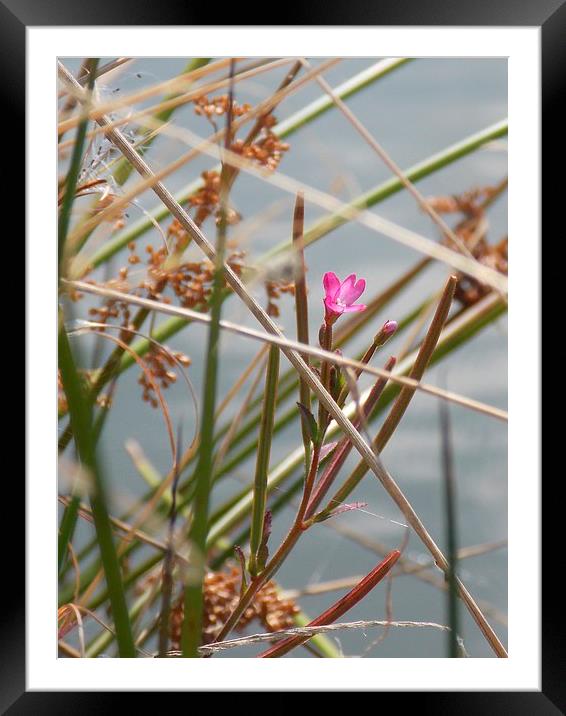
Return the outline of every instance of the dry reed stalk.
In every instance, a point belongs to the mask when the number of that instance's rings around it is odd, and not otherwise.
[[[472,399],[405,376],[395,374],[383,369],[334,353],[286,338],[281,334],[265,333],[223,320],[219,323],[223,329],[266,343],[276,345],[318,358],[326,360],[380,377],[386,378],[397,384],[420,391],[504,421],[508,419],[507,412],[503,410]],[[63,281],[66,285],[84,292],[116,299],[165,314],[207,324],[210,320],[208,315],[199,312],[122,292],[82,281]]]

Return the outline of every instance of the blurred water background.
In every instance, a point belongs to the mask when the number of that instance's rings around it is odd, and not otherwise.
[[[405,168],[501,119],[507,115],[507,68],[505,59],[418,59],[409,63],[347,100],[348,105],[400,166]],[[503,540],[507,537],[507,428],[503,422],[451,404],[460,547]],[[336,107],[288,138],[291,147],[279,167],[285,173],[345,201],[390,177],[390,173]],[[436,398],[417,393],[382,458],[440,547],[445,545],[438,409]],[[311,336],[315,340],[322,316],[322,275],[330,269],[343,278],[352,271],[366,278],[368,298],[412,266],[420,258],[415,252],[352,221],[307,249]],[[142,402],[137,369],[131,369],[120,381],[101,444],[106,472],[112,487],[116,512],[147,490],[123,448],[127,438],[137,439],[154,465],[164,473],[169,469],[171,458],[162,416]],[[507,393],[507,337],[504,317],[427,372],[426,381],[506,409]],[[286,590],[370,571],[379,559],[373,554],[325,524],[308,532],[276,577]],[[234,231],[251,261],[290,236],[293,198],[242,172],[235,185],[231,200],[244,219]],[[478,186],[494,185],[507,174],[506,142],[501,141],[460,160],[417,184],[424,196],[456,194]],[[371,649],[381,630],[341,632],[336,635],[345,656],[394,657],[443,657],[446,653],[446,635],[433,630],[391,630],[385,640]],[[368,474],[352,498],[368,502],[366,510],[336,517],[335,523],[396,548],[404,538],[403,517],[375,478]],[[476,599],[487,601],[504,616],[507,610],[507,552],[505,548],[461,562],[461,576]],[[447,623],[444,592],[405,575],[393,581],[393,618]],[[115,97],[180,73],[188,58],[140,58],[107,78],[103,92]],[[430,267],[350,347],[350,356],[363,347],[385,319],[398,319],[443,285],[448,269],[438,265]],[[371,210],[430,238],[438,238],[437,230],[406,192],[400,192]],[[220,359],[220,396],[224,395],[259,348],[255,341],[224,334]],[[206,329],[192,324],[166,344],[191,356],[190,376],[200,395]],[[237,85],[236,100],[254,103],[270,95],[284,75],[283,68]],[[175,423],[182,421],[184,434],[188,440],[195,422],[192,406],[182,382],[165,392]],[[154,170],[164,166],[187,148],[172,137],[160,137],[153,145],[147,158]],[[385,619],[385,584],[381,584],[346,619]],[[493,656],[478,628],[462,608],[462,635],[470,657]],[[214,503],[253,480],[254,457],[221,482],[213,497]],[[199,157],[164,181],[173,192],[216,163],[212,158]],[[323,93],[313,82],[281,103],[275,114],[280,121]],[[324,74],[333,87],[375,62],[376,58],[347,59]],[[507,204],[505,195],[489,210],[489,241],[497,242],[507,233]],[[272,466],[300,444],[300,426],[295,422],[273,443]],[[174,123],[207,137],[211,130],[205,119],[195,116],[192,106],[182,108],[173,115]],[[225,303],[222,317],[255,327],[254,321],[235,297]],[[314,617],[343,592],[304,597],[301,606]],[[290,337],[295,334],[291,297],[282,296],[279,322]],[[277,545],[293,515],[289,509],[275,518],[271,544]],[[415,560],[429,561],[419,539],[411,536],[405,553]],[[306,227],[325,213],[306,202]],[[150,210],[159,202],[149,191],[140,198],[140,205]],[[401,349],[405,335],[388,344],[387,355]],[[154,229],[142,241],[157,246],[161,239]],[[507,630],[500,621],[490,620],[505,643]],[[256,224],[247,220],[266,211],[270,219]],[[80,345],[88,358],[93,342],[85,337]],[[108,238],[102,231],[91,239],[94,248]],[[125,252],[113,260],[114,271],[126,262]],[[66,57],[65,64],[76,72],[80,60]],[[91,532],[83,523],[77,535],[82,542]],[[265,305],[264,288],[259,284],[254,294]],[[142,216],[138,208],[128,210],[131,222]],[[342,472],[345,476],[356,462],[354,454]],[[208,221],[203,230],[213,238],[213,225]],[[309,656],[302,649],[295,656]]]

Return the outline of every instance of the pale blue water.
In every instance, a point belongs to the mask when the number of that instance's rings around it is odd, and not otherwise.
[[[507,68],[504,60],[426,60],[413,61],[347,101],[350,107],[401,167],[406,167],[507,116]],[[507,536],[507,425],[455,405],[451,410],[457,481],[459,537],[461,546],[501,540]],[[284,173],[346,200],[390,177],[389,172],[341,113],[335,108],[288,139],[292,147],[280,166]],[[417,395],[382,458],[439,545],[444,545],[443,503],[437,402],[432,396]],[[415,263],[418,254],[354,222],[307,249],[311,328],[315,338],[322,316],[321,277],[329,269],[343,276],[352,271],[367,278],[369,297]],[[122,379],[102,442],[109,477],[119,506],[145,490],[122,446],[131,437],[139,441],[155,466],[166,472],[171,462],[162,417],[142,403],[135,369]],[[505,319],[501,319],[425,375],[433,385],[445,380],[450,389],[505,409],[507,390],[507,344]],[[285,589],[371,571],[378,558],[323,525],[307,534],[277,577]],[[255,258],[289,236],[293,198],[249,176],[240,175],[233,192],[233,203],[245,218],[273,208],[277,215],[259,227],[240,226],[243,247]],[[499,181],[507,171],[506,147],[476,152],[418,184],[424,195],[450,194]],[[403,538],[402,517],[378,482],[368,474],[353,498],[368,502],[367,512],[342,515],[336,521],[395,548]],[[464,561],[460,573],[473,595],[505,613],[507,606],[507,554],[505,549]],[[393,586],[394,618],[446,623],[444,593],[411,577],[400,577]],[[392,630],[386,640],[368,655],[378,657],[444,657],[445,636],[433,630]],[[172,76],[183,69],[187,59],[139,59],[109,85],[115,96]],[[410,197],[402,192],[375,207],[377,214],[434,239],[437,232]],[[430,268],[377,319],[374,326],[389,318],[399,318],[442,285],[447,270],[437,266]],[[220,394],[224,394],[257,350],[257,344],[230,335],[222,340]],[[167,342],[170,347],[186,352],[194,360],[189,373],[200,394],[203,348],[207,331],[194,324]],[[255,102],[269,94],[279,81],[283,71],[259,77],[238,88],[238,100]],[[180,383],[166,393],[175,421],[182,419],[186,432],[191,432],[193,415],[186,392]],[[462,609],[462,632],[467,650],[474,658],[492,655],[477,627]],[[347,619],[384,619],[385,590],[381,584]],[[161,167],[185,149],[180,143],[164,137],[154,144],[148,157],[153,168]],[[339,633],[340,643],[346,656],[360,655],[380,631]],[[253,479],[253,458],[220,485],[214,502]],[[507,208],[505,196],[489,212],[490,240],[498,241],[507,231]],[[177,190],[215,161],[199,158],[165,181],[170,189]],[[333,86],[373,63],[373,59],[347,60],[324,75]],[[311,85],[285,101],[275,113],[282,120],[322,92]],[[300,443],[299,425],[292,425],[275,443],[272,465]],[[210,128],[186,107],[174,115],[175,122],[205,136]],[[339,596],[340,592],[302,599],[301,605],[313,616]],[[234,298],[225,304],[224,317],[254,326],[243,307]],[[295,332],[290,298],[283,296],[280,323],[291,336]],[[292,515],[290,511],[275,518],[272,545],[283,536]],[[417,559],[427,556],[418,539],[411,537],[406,554]],[[323,212],[307,204],[306,226]],[[351,354],[365,345],[372,328],[354,342]],[[403,335],[385,350],[394,354],[404,343]],[[143,206],[150,208],[157,204],[153,194],[143,196]],[[506,630],[499,622],[491,621],[505,642]],[[132,207],[130,218],[137,219],[140,211]],[[75,70],[77,62],[69,60],[66,65]],[[256,296],[265,301],[261,287]],[[355,463],[352,457],[343,473]],[[150,240],[159,242],[155,231]]]

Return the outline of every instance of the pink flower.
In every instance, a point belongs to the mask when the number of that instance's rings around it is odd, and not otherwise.
[[[356,274],[349,275],[342,283],[334,272],[326,272],[323,278],[323,284],[325,291],[325,296],[324,300],[325,308],[325,322],[330,325],[343,313],[356,312],[365,310],[366,306],[362,304],[356,304],[354,303],[364,291],[366,283],[364,279],[356,280]]]
[[[376,348],[384,345],[394,334],[398,328],[398,323],[393,320],[387,320],[379,331],[374,338],[374,344]]]
[[[383,333],[388,337],[392,335],[397,331],[398,325],[397,321],[389,320],[385,322],[382,328]]]

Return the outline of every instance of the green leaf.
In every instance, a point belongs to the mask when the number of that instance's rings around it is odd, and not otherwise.
[[[319,439],[319,432],[318,425],[311,411],[301,403],[297,401],[297,405],[299,409],[302,423],[304,428],[313,444],[316,445]]]

